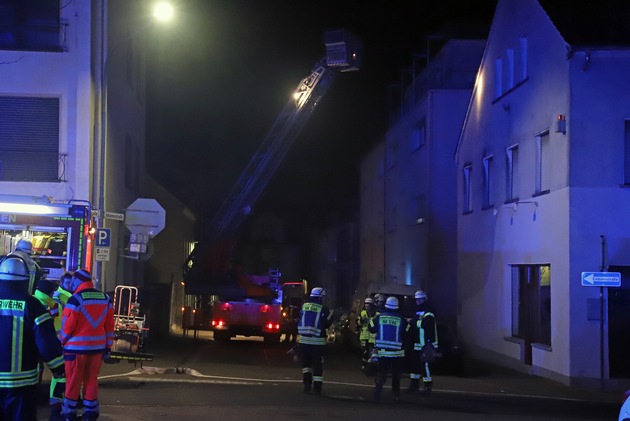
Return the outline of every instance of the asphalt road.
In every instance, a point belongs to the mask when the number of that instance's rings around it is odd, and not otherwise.
[[[608,403],[589,402],[571,399],[549,399],[511,394],[500,396],[482,393],[449,390],[439,387],[449,381],[448,375],[436,375],[436,391],[430,396],[402,394],[401,402],[396,403],[391,400],[390,390],[386,389],[382,400],[376,404],[372,399],[373,381],[361,373],[357,354],[343,347],[329,347],[327,356],[323,397],[302,393],[300,368],[287,353],[287,345],[268,346],[259,341],[233,340],[226,345],[203,339],[195,341],[165,341],[152,344],[157,359],[142,368],[126,363],[104,365],[100,379],[101,420],[254,420],[316,419],[320,420],[413,419],[454,421],[467,420],[582,420],[616,420],[618,406]],[[47,405],[43,398],[39,407],[40,419],[47,419]],[[402,387],[407,387],[409,379],[403,378]]]

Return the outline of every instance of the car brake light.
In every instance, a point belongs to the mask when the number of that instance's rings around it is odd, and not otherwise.
[[[221,320],[212,320],[211,325],[214,327],[224,327],[225,325],[225,321]]]
[[[232,305],[229,303],[222,303],[220,306],[220,310],[223,311],[231,311],[232,309]]]

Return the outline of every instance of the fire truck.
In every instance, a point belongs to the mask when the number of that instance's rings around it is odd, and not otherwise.
[[[361,44],[355,36],[343,29],[325,31],[326,56],[315,63],[310,73],[302,79],[236,183],[210,222],[204,234],[187,258],[183,266],[183,275],[187,305],[184,310],[185,322],[184,331],[187,323],[195,329],[213,329],[216,338],[229,340],[237,325],[244,327],[239,331],[246,331],[245,324],[254,331],[254,326],[245,320],[256,320],[256,331],[262,317],[270,322],[262,327],[262,334],[270,341],[280,340],[280,322],[278,310],[281,303],[278,298],[281,293],[280,285],[275,281],[258,283],[251,275],[243,275],[238,268],[234,268],[232,255],[237,231],[243,221],[251,212],[255,203],[275,173],[287,152],[339,72],[359,70]]]
[[[91,208],[88,202],[57,203],[45,196],[39,197],[12,195],[0,195],[0,255],[6,255],[13,251],[19,239],[29,239],[33,245],[34,257],[48,280],[58,281],[65,271],[90,268],[92,250],[89,229],[91,225]]]
[[[282,307],[277,294],[280,286],[280,272],[276,269],[270,269],[267,276],[254,276],[237,273],[237,282],[247,282],[261,287],[262,294],[250,293],[240,297],[220,297],[214,302],[212,317],[210,324],[215,340],[220,341],[228,341],[232,337],[239,335],[248,337],[253,336],[262,336],[265,342],[272,343],[279,343],[281,335]],[[274,291],[270,294],[266,294],[267,290]]]
[[[63,273],[83,268],[91,270],[93,235],[89,232],[92,226],[91,205],[86,201],[74,201],[66,203],[56,202],[46,196],[38,197],[0,194],[0,255],[6,255],[14,251],[17,243],[21,239],[27,239],[31,241],[34,253],[33,257],[48,280],[59,281]],[[148,333],[145,318],[139,312],[137,288],[117,286],[114,295],[115,317],[115,340],[112,356],[114,360],[145,361],[152,360],[153,355],[142,353],[143,342]]]

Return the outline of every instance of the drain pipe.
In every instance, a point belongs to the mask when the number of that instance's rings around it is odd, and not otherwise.
[[[604,352],[604,314],[605,316],[604,307],[604,287],[600,285],[600,389],[604,391],[604,367],[605,363]],[[607,252],[606,239],[604,235],[600,235],[601,251],[601,257],[600,272],[608,272],[607,261]]]

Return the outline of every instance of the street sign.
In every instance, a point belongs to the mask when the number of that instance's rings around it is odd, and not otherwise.
[[[109,261],[110,259],[110,248],[108,247],[95,247],[95,261]]]
[[[142,234],[153,237],[159,233],[165,226],[165,211],[155,199],[139,198],[130,205],[125,211],[125,224],[132,234]]]
[[[111,230],[108,228],[99,228],[96,232],[96,247],[100,247],[109,248],[111,243]]]
[[[105,219],[116,220],[120,221],[124,221],[124,214],[120,213],[109,212],[105,212]]]
[[[618,272],[582,272],[581,277],[581,282],[582,286],[610,287],[621,287],[621,274]]]

